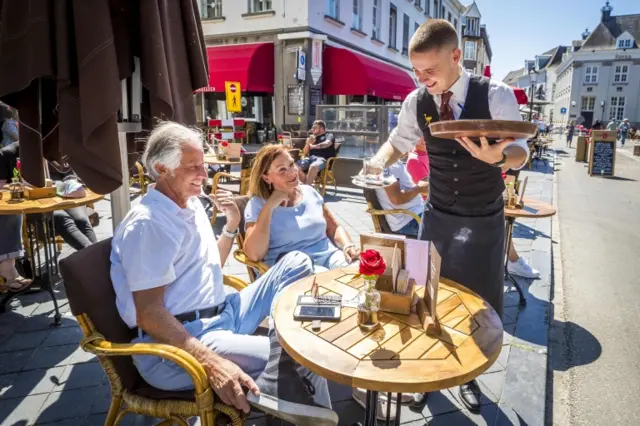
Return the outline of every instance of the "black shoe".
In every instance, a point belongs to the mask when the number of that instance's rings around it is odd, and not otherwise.
[[[478,413],[480,410],[480,405],[482,394],[478,384],[475,380],[464,384],[459,387],[459,392],[460,398],[463,404],[473,413]]]
[[[249,392],[247,397],[251,405],[268,414],[295,425],[304,426],[335,426],[338,422],[338,416],[334,411],[314,404],[313,397],[315,390],[309,379],[300,375],[298,371],[298,364],[281,348],[276,335],[276,331],[272,329],[269,333],[270,345],[270,353],[266,368],[255,382],[261,393],[259,398]]]

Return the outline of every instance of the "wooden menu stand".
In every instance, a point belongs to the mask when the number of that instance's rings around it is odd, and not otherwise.
[[[441,327],[436,308],[437,306],[439,282],[440,281],[441,257],[438,252],[433,243],[429,241],[429,266],[427,282],[424,292],[424,296],[418,299],[416,306],[417,313],[421,323],[427,333],[440,334]]]

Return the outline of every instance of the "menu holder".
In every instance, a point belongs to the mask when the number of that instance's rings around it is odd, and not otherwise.
[[[518,195],[518,199],[516,203],[516,207],[520,209],[524,207],[524,195],[525,193],[528,180],[527,176],[523,181],[519,182]]]
[[[57,196],[57,192],[56,187],[45,187],[43,188],[25,188],[25,198],[34,200],[36,199],[51,198]]]
[[[615,131],[593,131],[591,138],[591,146],[589,158],[589,164],[588,171],[591,176],[595,175],[606,176],[614,176],[615,170],[615,164],[617,136]]]
[[[423,297],[417,301],[416,309],[421,323],[425,330],[439,333],[441,329],[440,323],[437,314],[437,300],[441,266],[441,258],[434,244],[430,241],[429,258],[428,262],[429,268],[428,278]]]

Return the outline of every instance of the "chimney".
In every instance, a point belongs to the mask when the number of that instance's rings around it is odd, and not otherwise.
[[[610,20],[611,18],[611,14],[613,7],[609,5],[610,1],[606,1],[606,5],[601,9],[601,22],[604,23]]]

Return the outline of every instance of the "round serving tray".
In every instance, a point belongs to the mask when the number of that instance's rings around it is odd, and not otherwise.
[[[378,189],[385,188],[392,185],[396,182],[396,179],[392,177],[386,177],[376,183],[371,183],[373,182],[363,180],[358,176],[354,176],[352,179],[352,184],[361,188],[368,189]]]
[[[452,120],[432,123],[429,126],[432,135],[439,138],[450,139],[465,137],[476,139],[483,137],[500,140],[508,138],[519,139],[528,139],[536,135],[537,125],[528,122],[500,120]]]

